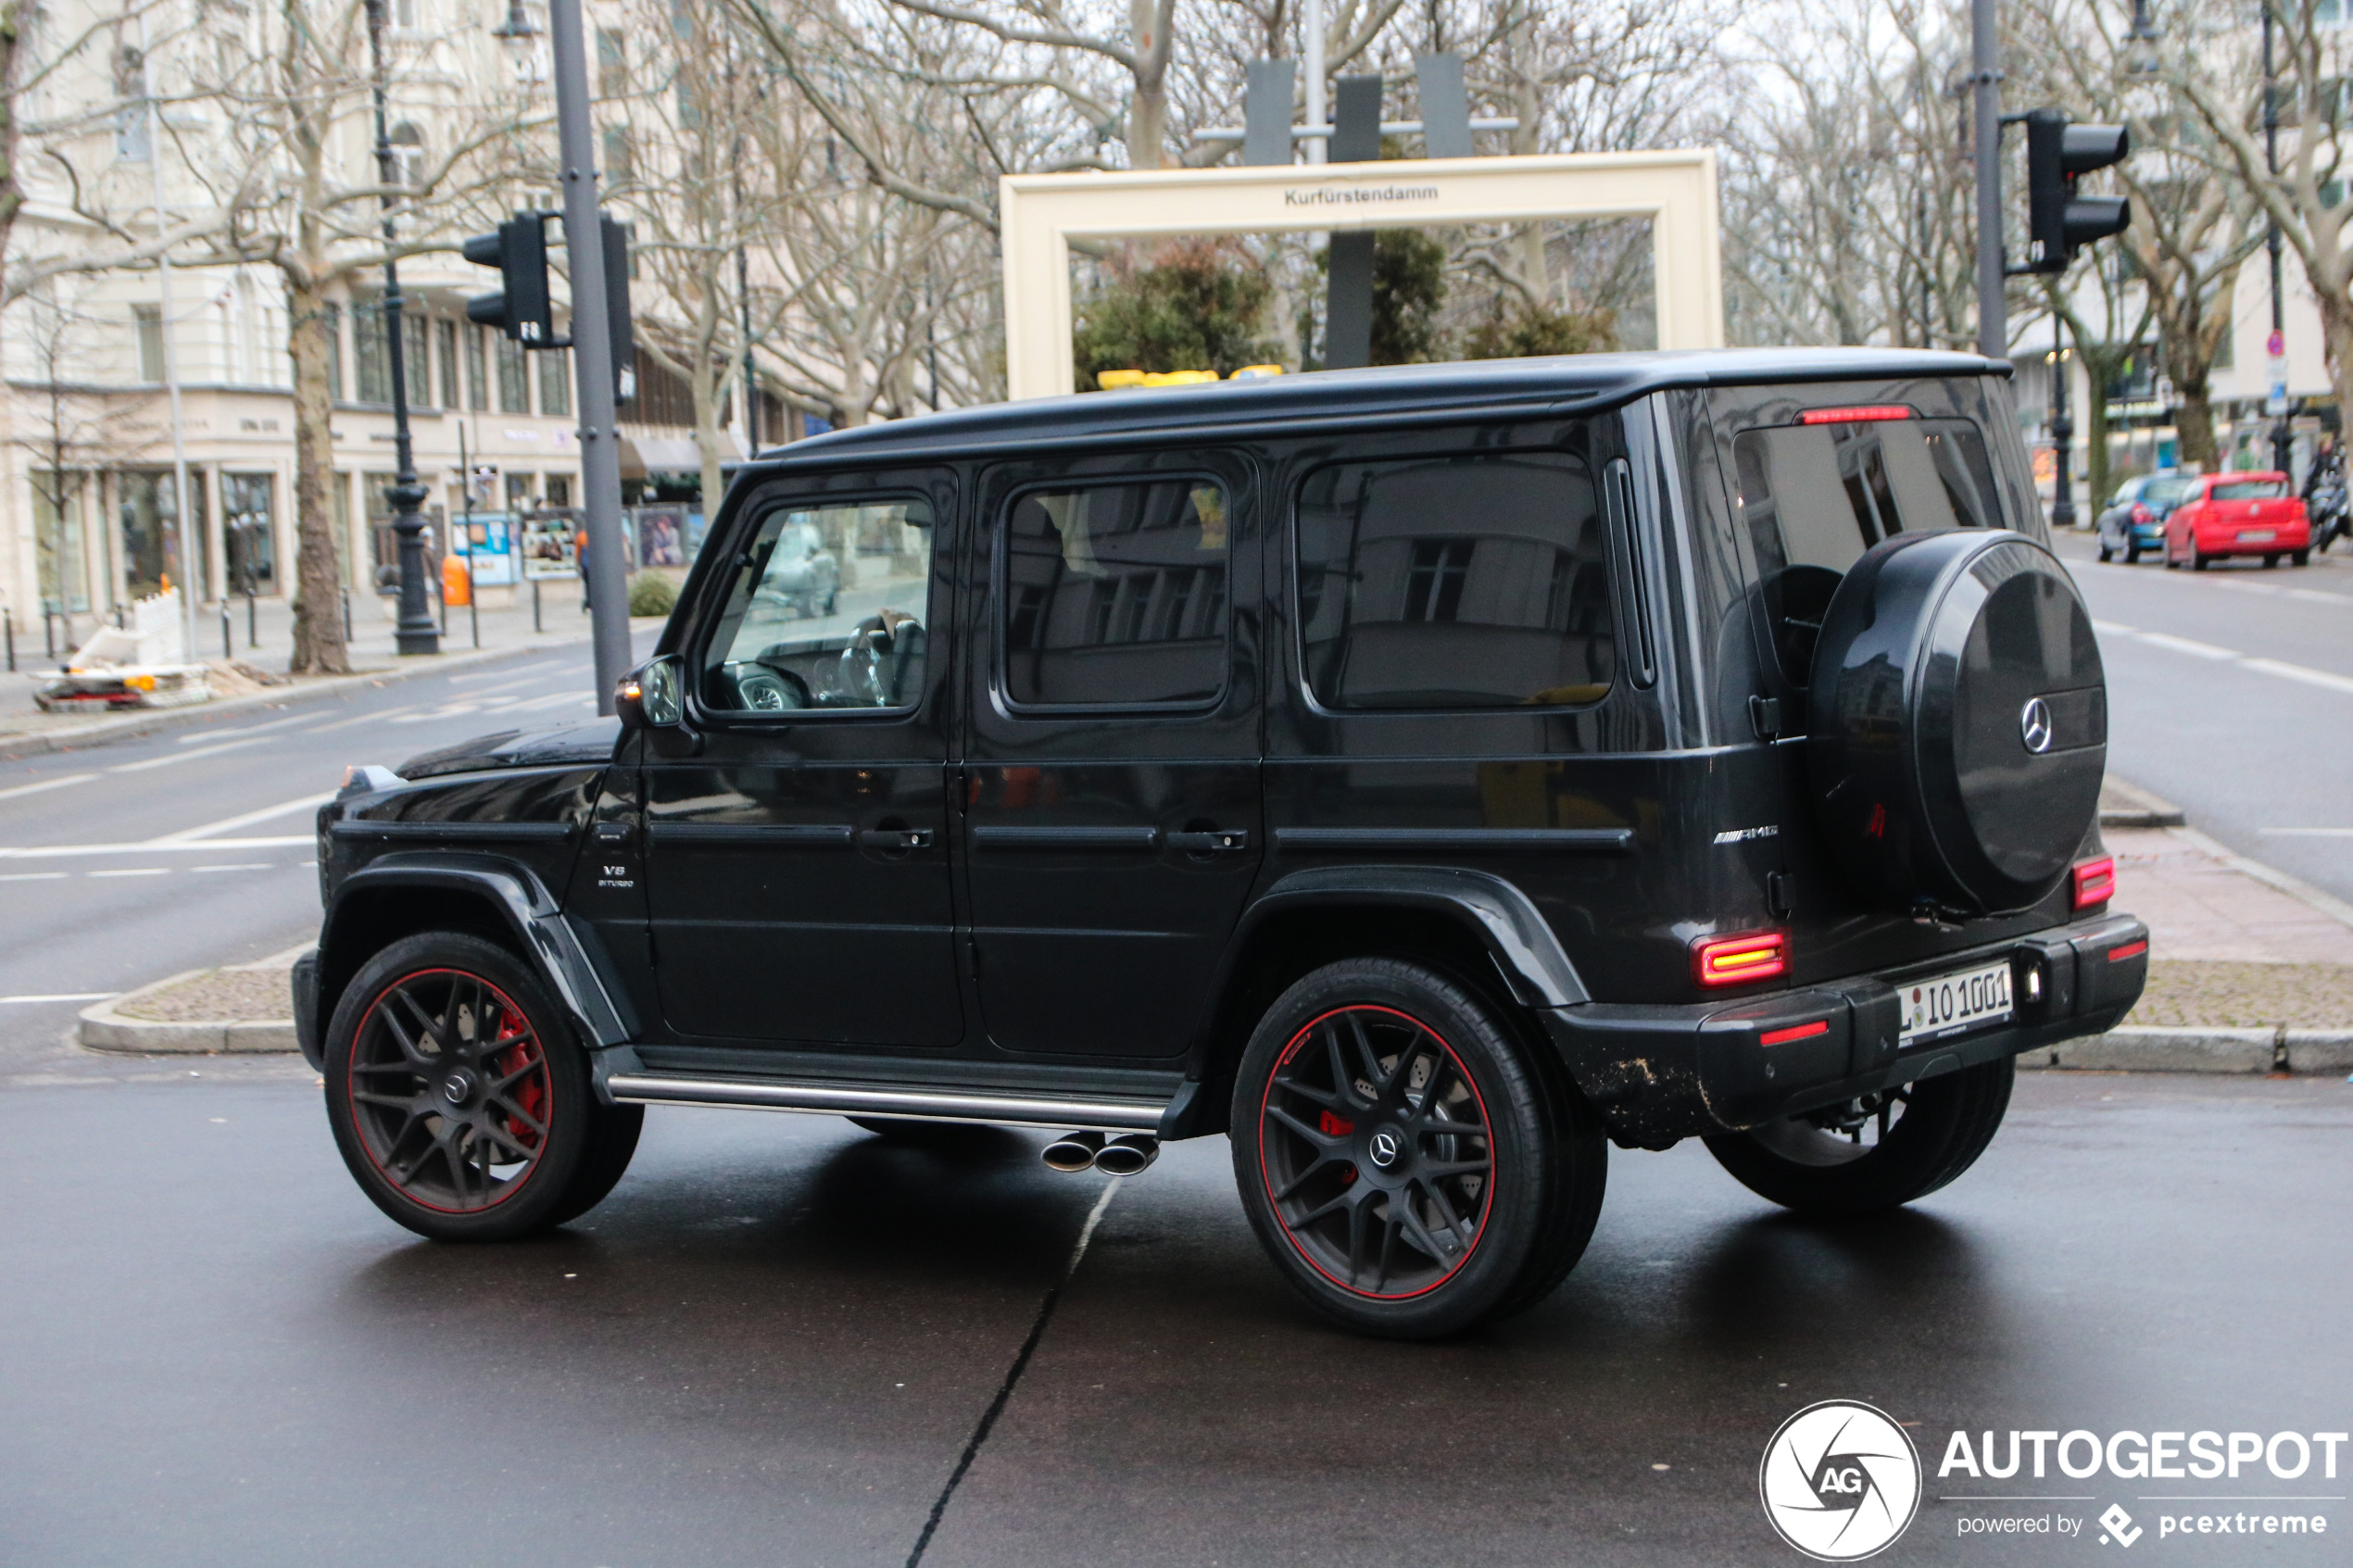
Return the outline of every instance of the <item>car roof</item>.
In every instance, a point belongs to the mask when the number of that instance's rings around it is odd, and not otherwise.
[[[1489,412],[1527,415],[1604,409],[1669,387],[2010,374],[2009,362],[1960,353],[1860,348],[1769,348],[1601,354],[1330,370],[1236,382],[1047,397],[938,412],[821,434],[761,455],[742,468],[752,475],[816,464],[978,453],[1035,443],[1123,437],[1200,435],[1217,431],[1469,417]]]

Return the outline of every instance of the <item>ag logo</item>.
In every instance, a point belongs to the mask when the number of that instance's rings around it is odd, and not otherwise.
[[[1922,1489],[1919,1456],[1906,1433],[1886,1414],[1864,1403],[1831,1400],[1809,1406],[1786,1421],[1768,1442],[1759,1472],[1760,1495],[1768,1519],[1788,1545],[1817,1561],[1844,1562],[1869,1557],[1898,1539],[1914,1517]]]

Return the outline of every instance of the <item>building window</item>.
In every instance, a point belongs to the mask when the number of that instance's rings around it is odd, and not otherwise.
[[[440,407],[453,411],[460,408],[458,337],[459,326],[454,320],[441,320],[434,323],[435,348],[437,358],[437,383]]]
[[[571,413],[571,376],[568,350],[543,350],[535,355],[538,367],[538,392],[540,413],[551,416],[565,416]]]
[[[115,52],[114,66],[116,97],[123,103],[116,117],[116,147],[118,159],[132,162],[147,162],[152,155],[151,125],[147,102],[147,76],[144,53],[128,44]]]
[[[166,378],[166,359],[163,327],[159,305],[133,305],[132,309],[136,334],[140,381],[161,383]]]
[[[474,411],[485,411],[489,408],[488,394],[487,358],[485,347],[487,329],[469,323],[460,329],[465,340],[466,381],[466,408]]]
[[[399,31],[413,32],[422,30],[422,0],[394,0],[392,10],[393,26]]]
[[[528,414],[530,410],[525,350],[520,343],[500,335],[497,346],[500,411],[511,414]]]
[[[423,134],[414,123],[404,122],[389,132],[388,141],[394,182],[411,191],[422,189],[425,166],[425,151]]]
[[[545,480],[545,505],[550,508],[568,508],[573,505],[572,476],[567,474],[548,474]]]
[[[391,401],[389,358],[383,309],[377,300],[355,301],[352,307],[355,375],[354,400],[360,403],[387,404]]]
[[[604,171],[609,180],[616,183],[629,181],[634,175],[634,158],[630,131],[626,124],[607,127],[603,135]]]
[[[512,515],[531,509],[534,475],[522,472],[510,472],[505,475],[505,501],[507,510]]]
[[[619,29],[600,29],[597,34],[598,90],[600,97],[614,98],[627,94],[628,85],[624,33]]]
[[[221,483],[230,592],[276,592],[274,515],[274,475],[267,473],[243,474],[223,473]]]

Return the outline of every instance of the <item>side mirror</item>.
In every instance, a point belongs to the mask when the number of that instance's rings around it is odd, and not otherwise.
[[[663,656],[623,676],[616,689],[615,712],[626,728],[661,731],[677,728],[683,721],[683,700],[679,662],[675,656]]]

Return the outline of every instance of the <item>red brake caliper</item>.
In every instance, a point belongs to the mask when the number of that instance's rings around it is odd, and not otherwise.
[[[1329,1136],[1340,1137],[1352,1135],[1354,1129],[1353,1121],[1340,1116],[1327,1110],[1321,1110],[1318,1114],[1318,1130]],[[1343,1184],[1353,1184],[1356,1177],[1356,1171],[1352,1164],[1345,1168]]]
[[[547,1123],[546,1105],[547,1091],[544,1077],[535,1073],[521,1081],[510,1097],[517,1108],[545,1127]],[[504,1055],[499,1070],[501,1075],[518,1072],[530,1061],[531,1044],[527,1041]],[[525,1147],[535,1148],[539,1136],[532,1128],[510,1116],[507,1120],[508,1132]],[[501,1018],[497,1039],[510,1039],[522,1031],[520,1024],[510,1012]]]

